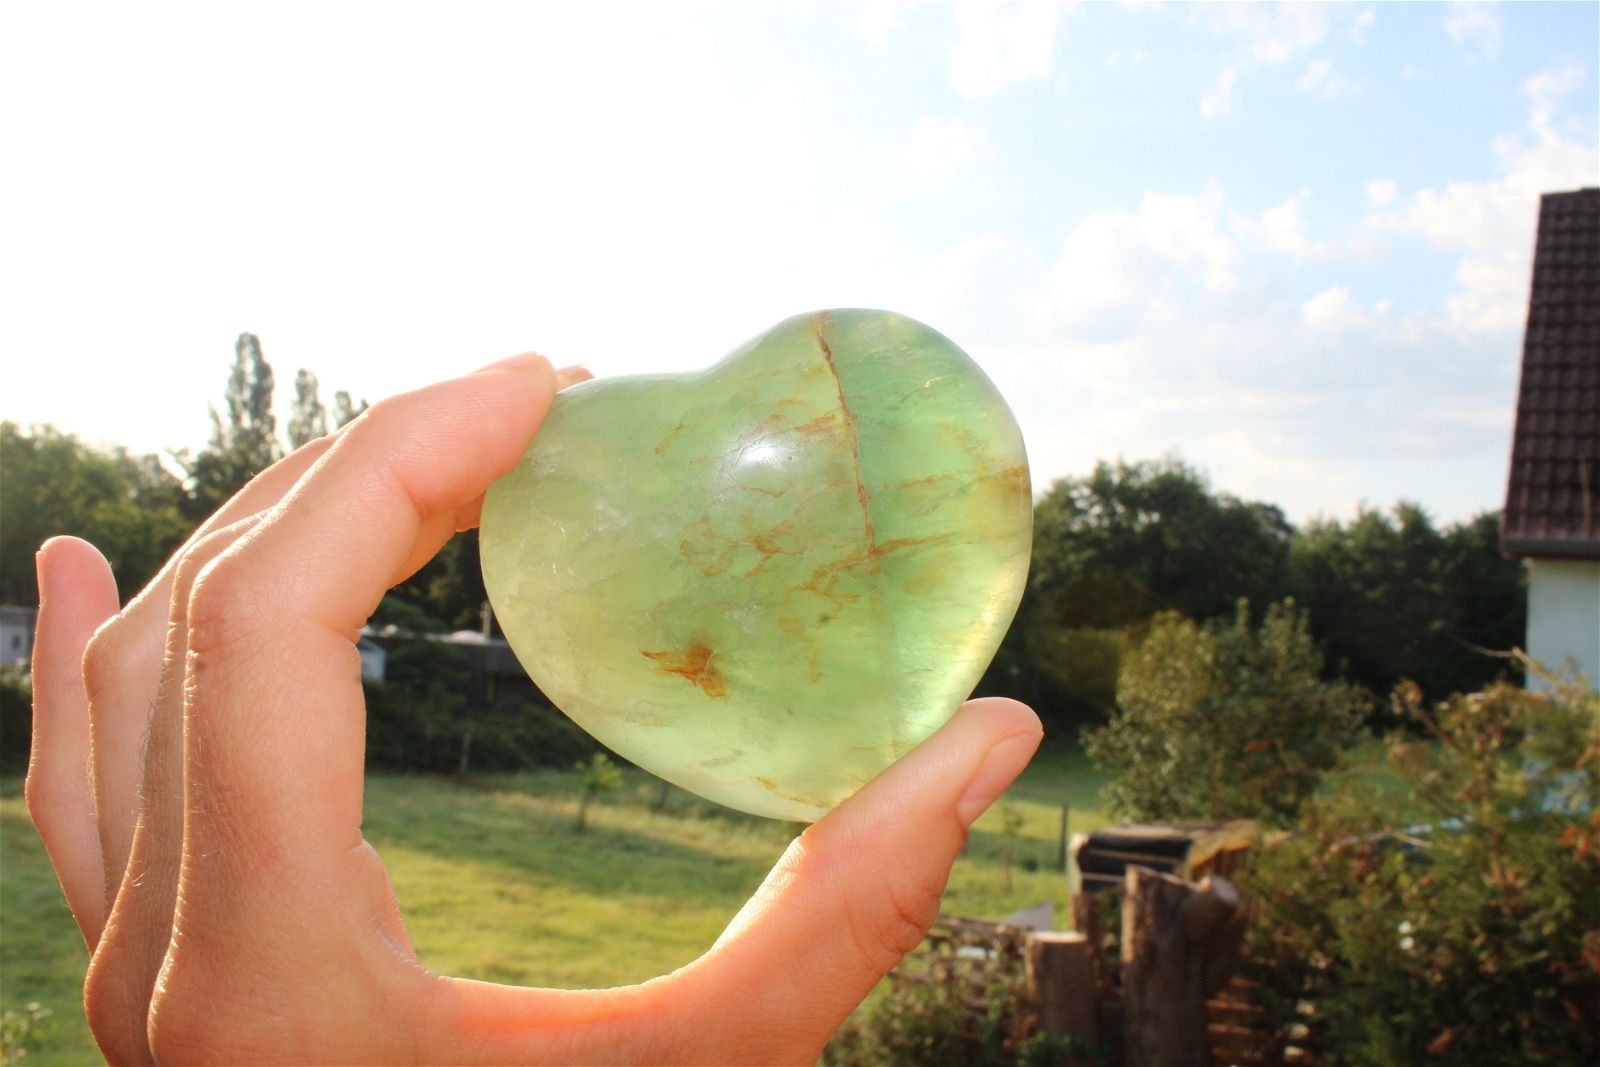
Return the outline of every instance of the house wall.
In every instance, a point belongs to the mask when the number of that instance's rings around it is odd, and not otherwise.
[[[31,656],[34,632],[36,609],[16,606],[6,606],[0,609],[0,664],[27,663]]]
[[[1600,560],[1529,559],[1527,652],[1537,661],[1553,671],[1564,673],[1573,659],[1592,687],[1600,686]],[[1529,678],[1530,689],[1548,688],[1540,679]]]

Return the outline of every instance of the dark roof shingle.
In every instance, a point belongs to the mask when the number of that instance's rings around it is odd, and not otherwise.
[[[1543,557],[1600,557],[1600,187],[1542,196],[1507,492],[1501,527],[1502,546],[1510,554]]]

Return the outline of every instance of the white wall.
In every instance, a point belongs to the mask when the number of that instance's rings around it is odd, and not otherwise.
[[[1551,670],[1564,674],[1573,659],[1592,687],[1600,686],[1600,560],[1529,559],[1529,570],[1527,651],[1535,660]],[[1533,689],[1547,688],[1541,680],[1530,677],[1528,686]]]

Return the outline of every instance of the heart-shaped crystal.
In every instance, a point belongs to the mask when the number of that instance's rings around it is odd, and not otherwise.
[[[978,366],[948,339],[914,320],[882,311],[837,310],[789,318],[702,372],[595,380],[562,392],[520,465],[490,488],[482,513],[482,565],[492,605],[518,658],[539,687],[579,725],[628,760],[704,797],[755,814],[802,821],[820,817],[944,723],[977,683],[1013,616],[1024,584],[1031,546],[1031,492],[1021,433],[1003,399]]]

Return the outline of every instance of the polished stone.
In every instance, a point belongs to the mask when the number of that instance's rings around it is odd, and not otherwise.
[[[699,795],[745,811],[782,819],[817,819],[945,722],[978,681],[1017,609],[1031,548],[1031,491],[1021,433],[1003,399],[975,362],[943,336],[914,320],[882,311],[836,310],[787,319],[702,372],[598,379],[560,393],[527,455],[488,494],[482,516],[482,565],[493,608],[518,657],[539,687],[580,726],[627,759]]]

